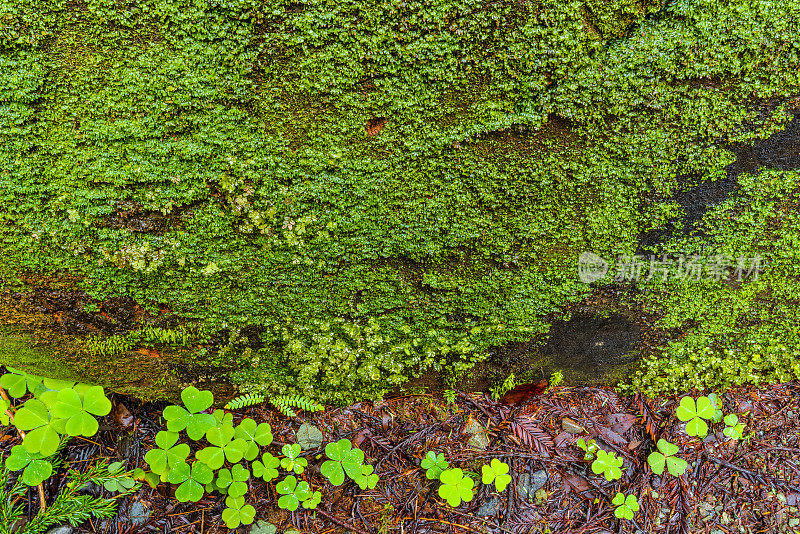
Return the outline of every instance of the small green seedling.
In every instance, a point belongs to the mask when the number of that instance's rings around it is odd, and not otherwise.
[[[657,442],[657,447],[660,452],[654,451],[648,457],[648,463],[655,474],[661,475],[664,471],[665,465],[669,473],[676,477],[682,475],[688,467],[687,461],[672,456],[677,453],[679,449],[676,445],[672,444],[662,438]]]
[[[447,501],[451,506],[456,507],[460,505],[462,501],[466,502],[470,502],[473,497],[474,480],[464,474],[460,468],[444,470],[440,475],[441,485],[438,490],[439,496]]]
[[[321,501],[321,493],[318,491],[312,493],[308,482],[302,481],[298,483],[297,479],[292,475],[290,475],[276,485],[276,490],[281,496],[278,501],[279,507],[290,511],[296,511],[301,502],[304,508],[310,509],[315,508]]]
[[[154,473],[161,475],[167,472],[169,468],[185,462],[191,452],[190,447],[186,444],[180,444],[176,445],[179,437],[178,433],[166,431],[160,431],[156,434],[155,443],[159,448],[149,450],[146,454],[144,458]]]
[[[269,453],[263,453],[261,461],[257,460],[252,463],[253,476],[262,478],[266,482],[273,480],[279,476],[278,468],[280,465],[280,460]]]
[[[182,391],[181,398],[185,407],[174,405],[168,406],[163,410],[163,415],[167,422],[167,429],[172,432],[186,431],[189,438],[196,441],[201,439],[208,430],[218,425],[217,420],[213,414],[199,413],[211,407],[213,403],[213,394],[209,391],[201,391],[190,385]]]
[[[579,438],[576,444],[581,449],[585,452],[584,461],[590,461],[594,459],[597,452],[600,448],[597,444],[594,439],[590,439],[588,443],[583,438]]]
[[[228,495],[232,497],[237,497],[244,496],[248,491],[248,482],[250,478],[250,471],[237,462],[230,470],[231,476],[231,482],[228,487],[227,490]]]
[[[421,461],[421,467],[426,470],[426,477],[431,480],[439,479],[441,473],[449,468],[449,464],[445,459],[444,454],[437,454],[430,450]]]
[[[135,479],[125,476],[115,476],[123,473],[124,462],[113,462],[107,466],[108,474],[116,477],[111,478],[103,483],[104,488],[109,491],[116,492],[123,492],[132,489],[136,483]]]
[[[724,435],[732,440],[738,440],[742,438],[745,425],[739,422],[738,416],[735,414],[730,414],[725,416],[724,420],[726,427],[723,431]]]
[[[612,504],[618,505],[615,511],[615,516],[620,519],[632,520],[635,513],[639,511],[639,504],[637,498],[633,495],[626,496],[619,492],[618,492],[612,500]]]
[[[364,452],[357,448],[352,448],[351,442],[347,439],[342,439],[337,442],[327,444],[325,448],[325,454],[329,459],[322,464],[321,468],[321,472],[333,485],[338,486],[344,482],[345,478],[345,474],[349,477],[354,480],[363,475]]]
[[[691,436],[706,437],[708,430],[708,426],[705,420],[709,420],[713,418],[716,411],[715,407],[707,397],[701,396],[696,401],[688,396],[682,398],[676,412],[678,419],[686,423],[686,433]]]
[[[273,436],[271,432],[271,426],[266,423],[257,424],[253,419],[246,418],[236,427],[234,437],[244,441],[246,448],[243,456],[248,461],[253,461],[259,455],[259,447],[265,447],[271,444],[273,440]]]
[[[374,469],[372,465],[367,464],[362,466],[361,474],[357,476],[354,480],[362,490],[371,489],[375,488],[379,480],[379,476],[373,473]]]
[[[197,502],[203,497],[205,485],[211,483],[214,478],[213,472],[206,464],[199,462],[194,462],[191,466],[187,463],[183,462],[170,470],[166,479],[173,484],[180,484],[175,493],[176,499],[181,502]]]
[[[53,464],[38,453],[31,453],[22,445],[16,445],[11,448],[11,453],[5,461],[6,468],[11,471],[17,471],[23,469],[22,480],[27,486],[37,486],[49,477],[53,471]]]
[[[512,477],[508,474],[509,470],[509,465],[495,458],[487,465],[482,466],[482,480],[483,484],[491,484],[493,481],[498,492],[503,492],[512,480]]]
[[[292,471],[297,474],[302,474],[305,468],[308,464],[307,459],[298,457],[301,452],[301,446],[298,444],[287,445],[287,444],[282,447],[282,453],[286,457],[281,460],[280,464],[282,468],[288,471]]]
[[[247,525],[251,524],[255,517],[256,512],[253,506],[245,503],[244,497],[240,496],[237,497],[227,496],[225,503],[227,507],[222,513],[222,518],[228,528],[233,529],[237,528],[240,524]]]
[[[623,463],[622,458],[618,458],[613,452],[607,452],[602,449],[598,449],[597,453],[597,457],[591,465],[592,471],[596,474],[602,473],[608,481],[612,481],[621,478],[622,474],[621,467]]]

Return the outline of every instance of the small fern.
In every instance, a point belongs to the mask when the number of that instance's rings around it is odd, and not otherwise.
[[[265,401],[265,397],[263,395],[251,394],[246,394],[237,397],[228,402],[224,407],[227,409],[235,410],[254,405],[259,404]]]
[[[311,412],[324,410],[323,406],[305,397],[298,395],[293,395],[291,396],[280,396],[271,398],[270,401],[281,413],[288,417],[295,417],[296,413],[290,407],[295,407]]]

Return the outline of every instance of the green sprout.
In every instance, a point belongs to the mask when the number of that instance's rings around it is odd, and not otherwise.
[[[512,477],[508,474],[510,465],[495,458],[493,458],[489,465],[482,466],[482,480],[483,484],[491,484],[493,481],[498,492],[503,492],[512,480]]]
[[[225,502],[227,508],[222,512],[222,518],[228,528],[233,529],[237,528],[240,524],[247,525],[251,524],[255,517],[256,511],[252,505],[246,504],[243,496],[234,497],[228,496]]]
[[[353,448],[351,442],[347,439],[342,439],[337,442],[327,444],[325,448],[325,454],[329,459],[322,464],[321,468],[321,472],[333,485],[338,486],[344,482],[345,478],[345,474],[354,480],[363,475],[362,466],[363,468],[364,452],[357,448]]]
[[[622,458],[618,458],[613,452],[608,452],[602,449],[598,449],[597,453],[597,457],[591,465],[592,471],[596,474],[602,473],[608,481],[612,481],[621,478],[622,474],[620,467],[622,466],[623,462]]]
[[[315,508],[321,501],[321,492],[311,492],[308,482],[304,481],[298,482],[295,476],[290,475],[276,485],[276,490],[281,496],[278,501],[278,506],[283,509],[294,511],[303,503],[304,508]]]
[[[151,449],[146,453],[144,458],[154,473],[161,475],[167,472],[169,468],[185,462],[191,452],[188,444],[176,444],[180,435],[178,433],[166,431],[159,431],[155,437],[155,443],[160,448]]]
[[[733,440],[738,440],[742,438],[744,430],[745,425],[739,422],[738,416],[735,414],[730,414],[725,416],[724,420],[726,427],[723,431],[723,435]]]
[[[280,460],[269,453],[264,453],[261,460],[255,460],[252,464],[253,476],[262,478],[266,482],[273,480],[279,476],[278,468],[280,465]]]
[[[597,444],[594,439],[590,439],[588,443],[582,438],[578,438],[576,445],[580,448],[585,452],[584,459],[585,461],[589,461],[594,459],[597,452],[600,448]]]
[[[196,502],[200,500],[204,493],[205,485],[211,483],[214,478],[213,471],[205,464],[201,462],[194,462],[191,466],[187,463],[183,462],[170,470],[167,477],[168,481],[173,484],[180,484],[175,493],[175,497],[178,501],[183,502],[191,501]]]
[[[281,460],[280,464],[282,468],[288,471],[292,471],[298,475],[303,473],[304,469],[309,464],[305,458],[299,458],[301,451],[301,446],[298,444],[287,445],[287,444],[282,447],[282,452],[285,457]]]
[[[433,480],[438,479],[443,471],[449,469],[449,464],[445,459],[444,454],[437,454],[430,450],[422,460],[421,465],[422,468],[426,469],[426,478]]]
[[[628,495],[627,497],[620,492],[618,492],[612,500],[612,504],[618,505],[614,513],[617,518],[622,519],[632,520],[634,516],[635,512],[639,511],[639,504],[637,498],[633,495]]]
[[[11,448],[11,453],[5,461],[6,468],[11,471],[17,471],[23,469],[22,480],[27,486],[37,486],[49,477],[53,471],[53,466],[51,462],[47,460],[40,453],[31,453],[22,445],[16,445]]]
[[[196,441],[201,439],[209,430],[217,425],[217,420],[212,414],[200,413],[212,406],[213,402],[213,394],[209,391],[201,391],[191,385],[182,391],[181,398],[186,408],[175,405],[167,406],[162,413],[167,422],[167,429],[172,432],[179,432],[185,429],[189,438]]]
[[[438,490],[439,496],[447,501],[451,506],[456,507],[460,505],[462,501],[466,502],[470,502],[473,497],[474,480],[464,474],[460,468],[444,470],[440,476],[441,485]]]
[[[686,431],[689,436],[693,436],[706,437],[708,430],[708,424],[703,420],[709,420],[713,418],[716,411],[716,408],[707,397],[702,396],[698,398],[695,405],[695,400],[688,396],[682,398],[676,412],[678,419],[686,423]]]
[[[136,482],[133,478],[126,476],[116,476],[124,474],[123,473],[124,462],[114,462],[108,465],[107,470],[110,476],[114,477],[107,480],[103,483],[105,489],[112,492],[124,492],[134,487]]]
[[[657,447],[660,452],[656,451],[652,452],[648,457],[647,461],[654,473],[660,475],[664,472],[665,464],[669,473],[676,477],[682,475],[688,467],[687,462],[683,459],[672,456],[677,453],[679,449],[676,445],[672,444],[662,438],[658,440]]]

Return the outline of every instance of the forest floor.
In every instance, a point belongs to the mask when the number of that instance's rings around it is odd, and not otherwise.
[[[481,393],[457,394],[454,404],[433,395],[410,395],[303,414],[290,421],[265,403],[235,412],[234,421],[247,417],[272,425],[273,447],[296,442],[296,433],[302,421],[321,429],[325,443],[347,437],[362,450],[381,478],[374,489],[362,490],[350,480],[335,488],[318,472],[322,447],[303,451],[310,465],[301,476],[324,494],[318,509],[289,512],[278,508],[275,484],[252,479],[247,501],[256,508],[256,519],[276,524],[278,531],[320,534],[425,533],[703,533],[707,534],[800,532],[800,384],[795,382],[764,387],[735,388],[720,395],[724,414],[737,413],[745,426],[743,439],[731,440],[723,435],[724,423],[713,424],[706,439],[688,436],[674,413],[681,397],[619,397],[610,389],[591,387],[522,388],[496,402]],[[164,483],[154,489],[145,484],[134,494],[121,500],[117,518],[89,522],[71,532],[115,533],[156,532],[204,533],[229,532],[220,518],[225,498],[209,493],[199,502],[180,503],[173,498],[175,487]],[[128,468],[148,468],[143,458],[161,427],[163,403],[142,403],[129,397],[113,396],[114,407],[92,439],[74,438],[63,453],[67,468],[81,469],[89,460],[103,458],[126,460]],[[428,479],[419,462],[428,451],[442,452],[451,467],[460,467],[476,478],[474,499],[453,509],[438,496],[438,481]],[[593,472],[576,443],[581,437],[624,459],[621,479],[610,482]],[[677,445],[689,467],[681,477],[655,475],[646,462],[659,437]],[[480,482],[481,467],[495,457],[509,464],[512,481],[502,494]],[[637,497],[640,508],[632,520],[616,518],[611,500],[619,492]],[[21,442],[12,429],[0,429],[0,454]],[[64,469],[45,482],[45,492],[51,499],[65,482]],[[31,488],[30,514],[37,512],[36,490]],[[243,525],[236,532],[271,532]]]

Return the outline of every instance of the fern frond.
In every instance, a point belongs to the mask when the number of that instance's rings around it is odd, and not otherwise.
[[[246,394],[237,397],[228,402],[223,408],[228,409],[234,410],[254,405],[259,404],[265,401],[265,397],[263,395],[251,394]]]
[[[311,412],[318,411],[322,411],[324,407],[312,400],[300,395],[293,395],[289,396],[280,396],[271,398],[270,401],[281,413],[288,417],[295,417],[296,413],[290,407],[295,407]]]

